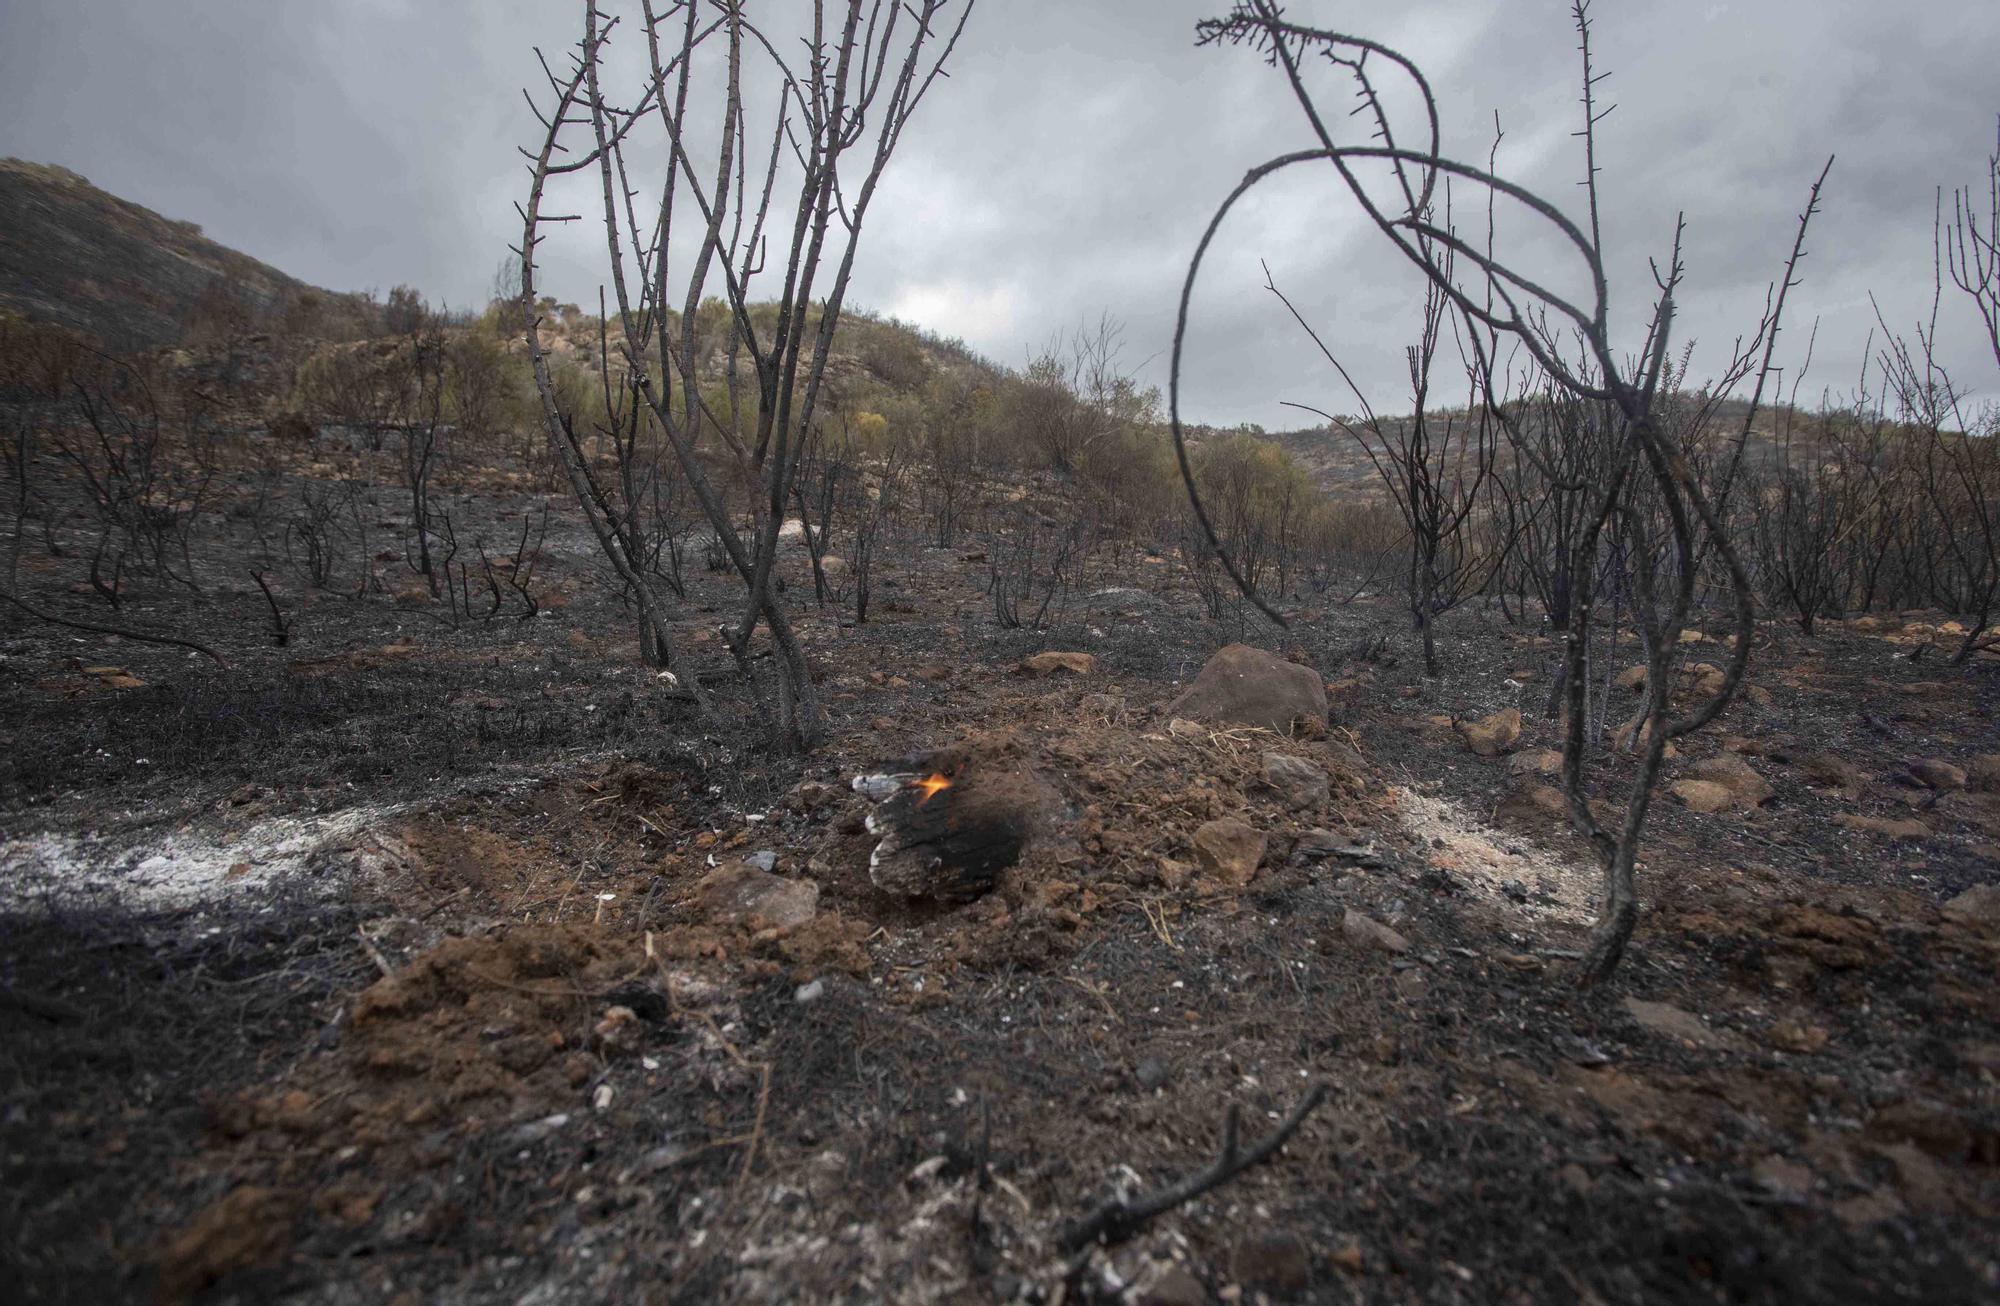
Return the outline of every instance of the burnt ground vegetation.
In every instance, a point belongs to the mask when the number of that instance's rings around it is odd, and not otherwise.
[[[1579,993],[1564,970],[1588,923],[1595,868],[1559,816],[1535,802],[1550,640],[1479,605],[1442,622],[1444,675],[1425,678],[1393,601],[1326,603],[1274,643],[1333,686],[1331,725],[1317,739],[1174,721],[1161,708],[1216,648],[1257,629],[1212,612],[1175,562],[1134,547],[1037,630],[996,623],[978,537],[938,549],[920,528],[889,531],[876,568],[888,605],[865,623],[804,604],[834,724],[822,750],[787,759],[700,717],[639,661],[628,612],[560,517],[547,533],[538,616],[468,623],[415,589],[350,596],[279,586],[298,611],[286,646],[272,644],[261,591],[223,568],[194,605],[166,587],[137,586],[116,619],[200,638],[230,661],[22,621],[7,636],[9,899],[2,1002],[9,1273],[28,1299],[376,1300],[445,1298],[1003,1300],[1056,1293],[1187,1301],[1234,1289],[1275,1299],[1964,1300],[1994,1292],[1995,1059],[1992,926],[1940,907],[1995,872],[1993,797],[1914,783],[1908,764],[1937,758],[1972,772],[1993,738],[1993,665],[1939,666],[1934,615],[1761,631],[1751,695],[1689,753],[1743,757],[1775,791],[1764,803],[1703,815],[1670,803],[1645,859],[1647,910],[1632,959],[1611,984]],[[922,907],[874,891],[853,776],[888,757],[962,740],[1031,763],[1064,798],[1066,831],[971,904]],[[1257,1127],[1323,1080],[1332,1093],[1280,1156],[1070,1272],[1055,1234],[1111,1191],[1155,1186],[1207,1163],[1231,1102]],[[760,851],[821,890],[813,918],[785,929],[720,913],[699,893],[712,859]],[[1262,867],[1238,885],[1195,865],[1192,830],[1237,815],[1270,836]],[[685,637],[724,694],[739,675],[700,611],[730,612],[722,579],[691,568]],[[1335,778],[1323,808],[1293,812],[1264,786],[1256,761],[1273,747],[1313,760]],[[133,892],[157,846],[224,868],[181,891]],[[1456,724],[1522,705],[1525,737],[1494,759],[1469,751]],[[86,617],[59,558],[22,560],[49,607]],[[1049,648],[1092,653],[1088,675],[1023,676],[1023,658]],[[1343,930],[1351,911],[1392,928],[1409,950],[1394,953]],[[271,826],[346,817],[325,840],[286,846]],[[1838,816],[1920,824],[1921,834],[1837,826]],[[804,546],[788,550],[788,585],[812,593]]]
[[[1156,399],[1117,372],[1115,327],[1079,332],[1018,375],[887,320],[844,320],[777,566],[828,720],[816,748],[788,752],[768,716],[770,648],[730,643],[743,592],[659,456],[619,445],[599,324],[572,305],[537,305],[578,451],[616,490],[682,664],[663,667],[536,429],[512,303],[448,320],[405,291],[319,336],[224,312],[180,348],[115,357],[66,331],[4,323],[8,584],[0,657],[0,1264],[24,1300],[413,1301],[1971,1300],[2000,1294],[1995,881],[2000,862],[1995,660],[1972,589],[1926,583],[1926,558],[1951,551],[1913,460],[1902,511],[1852,507],[1833,592],[1762,594],[1744,692],[1669,758],[1638,874],[1645,910],[1625,964],[1594,988],[1574,981],[1602,883],[1559,792],[1561,646],[1528,524],[1483,507],[1450,546],[1465,584],[1430,618],[1434,675],[1412,633],[1407,534],[1336,440],[1197,431],[1194,468],[1234,557],[1291,621],[1279,630],[1239,599],[1186,517]],[[989,890],[963,901],[883,893],[858,777],[939,748],[1036,779],[1047,825]],[[1220,648],[1247,641],[1312,672],[1331,707],[1285,732],[1178,715],[1169,705]],[[1062,1232],[1109,1197],[1152,1191],[1211,1163],[1233,1106],[1249,1142],[1319,1087],[1327,1096],[1278,1155],[1104,1248],[1066,1249]],[[1590,627],[1590,799],[1624,801],[1644,653],[1614,603]],[[1729,654],[1728,593],[1707,579],[1673,663],[1675,702],[1701,693]],[[1779,469],[1830,465],[1839,415],[1782,412],[1751,441]],[[1785,480],[1805,524],[1769,539],[1773,577],[1843,504]],[[1867,436],[1899,450],[1915,428],[1880,415]]]

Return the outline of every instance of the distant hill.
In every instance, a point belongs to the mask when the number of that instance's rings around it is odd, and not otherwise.
[[[205,237],[197,224],[170,219],[102,190],[66,168],[0,158],[0,309],[84,332],[116,351],[180,344],[210,321],[225,331],[274,325],[303,303],[319,316],[363,317],[374,312],[366,298],[318,290],[270,266]]]

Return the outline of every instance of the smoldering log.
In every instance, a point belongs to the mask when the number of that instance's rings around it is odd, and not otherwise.
[[[865,825],[880,838],[870,860],[870,879],[879,889],[912,897],[961,901],[991,890],[1001,871],[1018,862],[1025,848],[1061,803],[1050,786],[1025,769],[988,765],[967,751],[949,749],[918,755],[855,778],[852,788],[877,802]]]

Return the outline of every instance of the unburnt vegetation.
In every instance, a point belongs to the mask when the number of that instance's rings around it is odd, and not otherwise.
[[[1690,279],[1675,226],[1647,285],[1610,282],[1595,181],[1616,159],[1581,2],[1577,197],[1555,201],[1509,182],[1502,124],[1476,164],[1440,150],[1438,92],[1397,52],[1245,0],[1196,34],[1290,87],[1313,146],[1250,167],[1192,254],[1184,306],[1237,201],[1279,170],[1322,169],[1423,284],[1410,306],[1406,407],[1380,412],[1332,349],[1298,387],[1299,430],[1198,426],[1180,417],[1185,306],[1166,395],[1138,380],[1116,316],[1060,324],[1018,369],[846,300],[876,189],[914,115],[947,114],[970,5],[578,5],[575,44],[536,57],[518,239],[482,308],[312,290],[49,169],[0,167],[0,184],[58,189],[81,257],[208,271],[150,298],[141,339],[103,329],[119,279],[42,267],[0,320],[0,633],[0,1262],[26,1299],[373,1300],[1967,1300],[1998,1291],[2000,887],[2000,410],[1977,398],[2000,379],[2000,150],[1912,218],[1936,223],[1935,300],[1915,325],[1883,314],[1854,391],[1806,393],[1811,336],[1785,317],[1839,169],[1800,178],[1797,224],[1771,233],[1772,288],[1710,377],[1674,324]],[[589,251],[605,287],[589,306],[550,298],[542,277],[554,241]],[[1993,343],[1992,374],[1950,376],[1939,343],[1964,332]],[[1561,244],[1566,278],[1514,260],[1529,222]],[[1322,337],[1274,279],[1270,330]],[[1330,70],[1359,98],[1352,125],[1320,90]],[[1611,331],[1628,296],[1647,303],[1638,339]]]

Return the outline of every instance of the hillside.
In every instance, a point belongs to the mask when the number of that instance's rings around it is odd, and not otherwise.
[[[86,332],[114,350],[129,350],[181,343],[204,317],[242,325],[275,320],[292,306],[318,298],[324,305],[358,312],[367,305],[363,297],[319,291],[266,264],[205,237],[198,225],[171,219],[109,193],[65,168],[0,158],[0,308]]]

